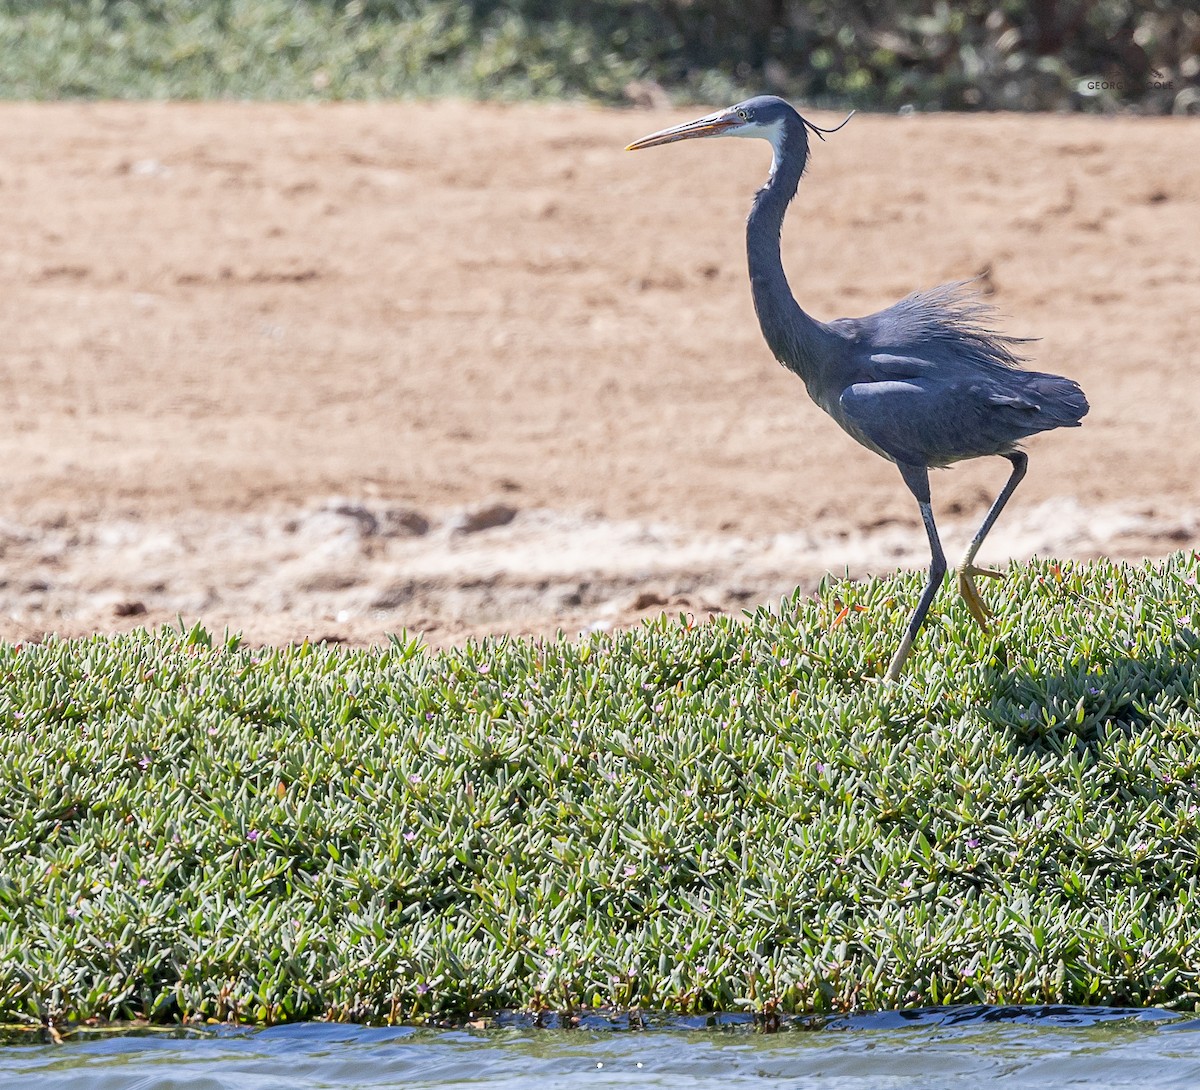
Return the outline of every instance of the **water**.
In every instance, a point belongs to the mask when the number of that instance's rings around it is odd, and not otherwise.
[[[586,1019],[578,1029],[535,1028],[526,1017],[510,1016],[494,1029],[375,1028],[311,1023],[258,1030],[223,1028],[74,1035],[61,1045],[18,1043],[0,1046],[0,1089],[15,1090],[267,1090],[467,1087],[482,1090],[605,1090],[617,1087],[792,1090],[807,1088],[862,1090],[973,1088],[986,1084],[1047,1088],[1200,1087],[1200,1020],[1154,1010],[964,1007],[786,1023],[778,1033],[765,1034],[740,1017],[664,1019],[632,1032],[625,1020]]]

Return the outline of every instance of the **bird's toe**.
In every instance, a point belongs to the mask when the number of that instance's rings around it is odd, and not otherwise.
[[[974,574],[986,574],[978,569],[963,569],[958,572],[959,590],[972,616],[984,631],[988,631],[988,620],[992,616],[992,612],[980,595],[974,580]]]

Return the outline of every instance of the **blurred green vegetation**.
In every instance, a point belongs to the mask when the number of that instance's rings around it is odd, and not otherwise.
[[[1137,110],[1141,112],[1200,113],[1200,7],[1171,0],[968,0],[964,3],[920,0],[567,0],[0,0],[0,98],[253,98],[257,99],[415,97],[454,94],[483,98],[574,98],[608,102],[723,101],[766,90],[811,102],[880,108]]]

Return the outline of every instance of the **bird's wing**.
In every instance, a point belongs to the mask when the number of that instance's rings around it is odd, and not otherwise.
[[[1041,405],[1029,396],[1027,391],[1003,387],[996,381],[997,377],[1008,381],[1004,384],[1010,387],[1015,382],[1034,374],[1030,372],[1009,372],[991,376],[977,369],[958,368],[916,357],[877,353],[868,358],[869,369],[872,381],[898,381],[927,378],[938,382],[947,392],[966,383],[974,402],[997,406],[1040,411]]]
[[[947,465],[958,460],[1008,451],[1022,438],[1046,426],[1038,422],[1039,405],[1020,390],[997,387],[984,376],[946,373],[947,369],[910,357],[872,357],[878,379],[854,383],[841,392],[839,406],[846,429],[863,443],[900,463],[931,466]]]

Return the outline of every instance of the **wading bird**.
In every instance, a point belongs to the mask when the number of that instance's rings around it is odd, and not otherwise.
[[[753,300],[764,339],[778,360],[803,380],[812,399],[861,445],[894,462],[919,505],[932,553],[928,582],[886,673],[889,682],[897,679],[947,570],[932,511],[928,470],[971,458],[1000,454],[1012,464],[1011,474],[970,544],[957,572],[959,589],[976,621],[985,629],[990,612],[977,590],[975,576],[1002,577],[1000,573],[973,564],[983,541],[1027,470],[1027,455],[1016,446],[1027,436],[1064,426],[1077,426],[1090,407],[1078,384],[1063,377],[1022,370],[1015,348],[1022,340],[998,334],[985,324],[993,310],[958,282],[913,294],[884,310],[862,318],[818,322],[803,311],[792,296],[781,262],[780,235],[786,209],[795,195],[809,156],[808,132],[825,133],[776,96],[760,96],[692,122],[657,132],[627,146],[631,151],[698,137],[753,137],[768,140],[774,153],[769,179],[756,195],[747,223],[747,250]]]

